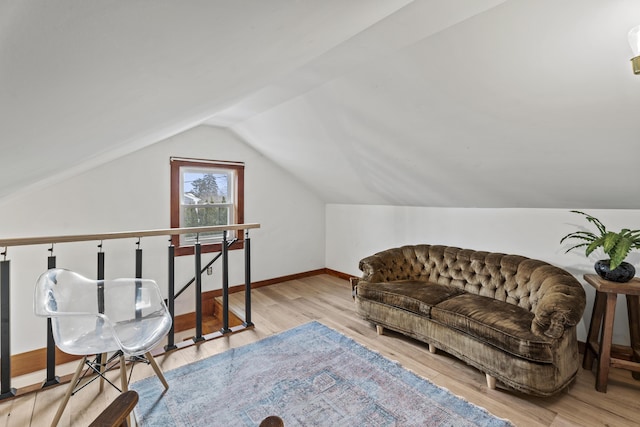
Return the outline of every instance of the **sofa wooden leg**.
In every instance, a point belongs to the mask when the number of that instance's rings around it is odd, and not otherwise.
[[[384,327],[380,325],[376,325],[376,330],[378,335],[383,335],[384,331]]]
[[[488,374],[486,374],[487,387],[492,390],[495,390],[496,388],[496,378],[491,376]]]
[[[436,348],[433,344],[429,344],[429,352],[433,354],[436,354],[437,349]]]

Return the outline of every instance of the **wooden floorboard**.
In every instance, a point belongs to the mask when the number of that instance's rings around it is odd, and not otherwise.
[[[347,281],[326,274],[294,280],[257,289],[252,292],[252,318],[255,328],[193,346],[158,357],[157,361],[165,371],[220,353],[228,349],[244,345],[313,320],[318,321],[352,338],[358,342],[390,359],[397,361],[406,368],[461,397],[485,408],[496,416],[509,419],[517,426],[640,426],[640,382],[633,380],[629,372],[612,368],[607,393],[595,392],[595,376],[593,372],[580,369],[575,383],[565,392],[550,398],[536,398],[502,388],[488,390],[483,373],[440,351],[432,355],[425,344],[392,332],[378,337],[374,326],[362,320],[355,314],[350,285]],[[64,385],[0,403],[0,426],[48,426],[57,409],[58,401],[65,391]],[[107,386],[101,395],[96,382],[72,397],[59,426],[85,426],[102,411],[118,395],[115,390]],[[244,309],[244,293],[230,295],[229,305],[234,311],[241,314]],[[154,374],[149,366],[137,364],[133,374],[133,381]]]

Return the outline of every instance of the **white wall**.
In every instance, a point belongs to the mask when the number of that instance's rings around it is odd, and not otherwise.
[[[326,263],[328,268],[359,276],[358,260],[379,251],[406,244],[440,244],[480,250],[517,254],[546,261],[565,269],[578,278],[585,288],[587,296],[587,307],[581,323],[578,328],[578,338],[584,342],[596,291],[582,279],[583,274],[593,273],[593,263],[604,256],[594,253],[588,260],[580,250],[564,253],[571,245],[560,245],[559,240],[568,233],[589,225],[583,218],[564,209],[494,209],[438,208],[350,205],[328,205],[326,209],[327,232],[326,253]],[[640,228],[640,210],[612,210],[584,209],[589,213],[599,218],[609,228],[616,231],[622,228]],[[628,330],[625,300],[619,296],[613,342],[628,345]],[[640,255],[636,251],[628,259],[639,271]]]
[[[174,156],[245,162],[245,223],[261,223],[261,228],[250,231],[252,247],[252,280],[258,281],[324,267],[325,210],[323,202],[289,175],[228,131],[208,126],[200,126],[47,188],[0,200],[0,234],[3,238],[93,233],[165,228],[170,226],[169,195],[170,177],[169,157]],[[9,248],[8,257],[11,261],[12,354],[46,346],[44,320],[33,316],[32,301],[33,288],[38,275],[46,269],[47,246]],[[58,267],[69,268],[95,278],[97,242],[59,244],[54,247]],[[135,238],[121,241],[104,241],[107,278],[134,277]],[[167,263],[166,258],[167,237],[144,238],[140,244],[144,252],[143,277],[155,279],[166,290]],[[230,286],[244,283],[243,251],[230,251]],[[193,257],[179,257],[176,262],[176,287],[181,286],[193,276]],[[219,261],[214,267],[214,275],[203,277],[203,290],[221,288]],[[194,293],[186,292],[176,303],[178,313],[193,311]],[[203,263],[211,259],[212,254],[204,254]]]

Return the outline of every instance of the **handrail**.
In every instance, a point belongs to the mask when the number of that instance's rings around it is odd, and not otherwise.
[[[53,245],[59,243],[68,243],[88,241],[100,241],[98,256],[98,279],[104,279],[104,253],[102,249],[102,240],[138,238],[138,246],[142,237],[171,236],[183,234],[197,234],[215,232],[222,233],[222,260],[222,280],[223,328],[217,333],[212,333],[204,337],[202,333],[201,244],[197,238],[194,246],[196,281],[196,336],[192,338],[194,343],[213,338],[245,328],[253,327],[251,320],[251,296],[250,246],[249,229],[261,228],[259,223],[248,223],[201,227],[174,228],[117,232],[55,236],[12,238],[0,239],[0,400],[16,396],[16,389],[11,387],[10,286],[10,268],[11,260],[7,258],[7,247],[47,244],[52,246],[47,261],[48,268],[55,268],[56,258],[53,254]],[[245,277],[245,318],[242,327],[229,328],[229,315],[228,250],[231,243],[227,239],[227,232],[232,231],[244,231]],[[48,387],[61,382],[55,374],[55,346],[49,318],[47,322],[47,346],[46,350],[47,376],[41,387]],[[174,317],[175,247],[169,238],[168,251],[168,308],[172,318]],[[135,253],[136,278],[142,278],[142,249],[138,248]],[[174,343],[174,330],[173,325],[168,335],[168,343],[164,346],[165,352],[180,347]]]
[[[98,240],[103,240],[157,236],[176,235],[190,233],[221,232],[227,230],[244,230],[260,228],[260,224],[254,223],[238,224],[216,226],[198,227],[176,228],[146,230],[89,234],[39,237],[14,238],[0,239],[0,247],[26,246],[27,245],[64,243]]]

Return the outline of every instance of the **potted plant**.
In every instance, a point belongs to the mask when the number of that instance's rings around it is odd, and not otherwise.
[[[597,229],[597,233],[586,231],[577,231],[568,234],[561,239],[560,244],[566,240],[573,239],[581,242],[569,248],[565,253],[577,248],[585,247],[585,253],[587,257],[597,248],[602,247],[605,254],[609,256],[609,259],[600,260],[596,262],[594,267],[596,272],[602,277],[607,280],[618,282],[626,282],[632,279],[635,274],[635,268],[630,264],[624,261],[629,253],[633,249],[640,249],[640,230],[623,229],[618,232],[607,231],[606,226],[598,219],[581,211],[573,210],[571,212],[583,215],[587,221],[595,225]]]

